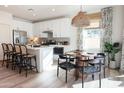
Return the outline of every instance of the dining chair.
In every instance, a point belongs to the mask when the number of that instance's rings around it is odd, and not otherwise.
[[[68,71],[73,70],[71,69],[75,69],[75,64],[74,64],[70,62],[74,61],[74,59],[67,55],[59,55],[57,69],[57,78],[59,74],[59,68],[60,68],[66,71],[65,81],[67,84],[67,75]]]
[[[103,75],[105,79],[105,67],[106,69],[105,59],[106,55],[103,53],[97,53],[96,57],[95,55],[94,58],[95,59],[94,62],[88,64],[92,65],[96,65],[94,64],[100,61],[101,61],[101,63],[103,70]]]
[[[99,87],[101,87],[101,61],[99,61],[99,63],[94,64],[96,65],[89,65],[89,62],[93,62],[95,60],[93,59],[88,58],[90,57],[81,56],[79,59],[79,60],[82,64],[77,66],[77,67],[79,70],[79,71],[82,75],[82,89],[84,86],[84,75],[93,75],[93,77],[95,73],[98,73],[99,75]]]

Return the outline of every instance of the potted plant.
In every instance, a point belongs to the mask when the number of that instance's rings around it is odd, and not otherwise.
[[[115,58],[116,52],[117,54],[120,50],[120,44],[117,42],[113,43],[113,44],[106,42],[105,43],[104,48],[106,49],[104,51],[108,53],[108,65],[110,68],[114,68],[115,70],[116,66],[116,62]]]

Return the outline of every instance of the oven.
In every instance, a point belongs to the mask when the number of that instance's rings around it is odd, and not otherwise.
[[[62,55],[64,52],[64,47],[54,47],[53,50],[54,55]]]

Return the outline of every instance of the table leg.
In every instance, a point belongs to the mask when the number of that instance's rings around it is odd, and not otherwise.
[[[75,80],[78,80],[79,76],[79,69],[80,68],[76,67],[75,72]],[[76,60],[76,66],[78,66],[78,62]]]

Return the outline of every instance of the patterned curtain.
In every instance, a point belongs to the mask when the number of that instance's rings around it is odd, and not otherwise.
[[[82,50],[83,50],[83,33],[82,35],[83,28],[79,27],[77,30],[77,49]]]
[[[112,7],[108,7],[101,10],[101,18],[102,16],[101,22],[101,26],[104,31],[102,37],[103,35],[102,40],[102,45],[101,43],[102,50],[103,52],[103,48],[105,47],[103,47],[105,42],[113,43],[112,42],[112,23],[113,15],[113,11]]]

